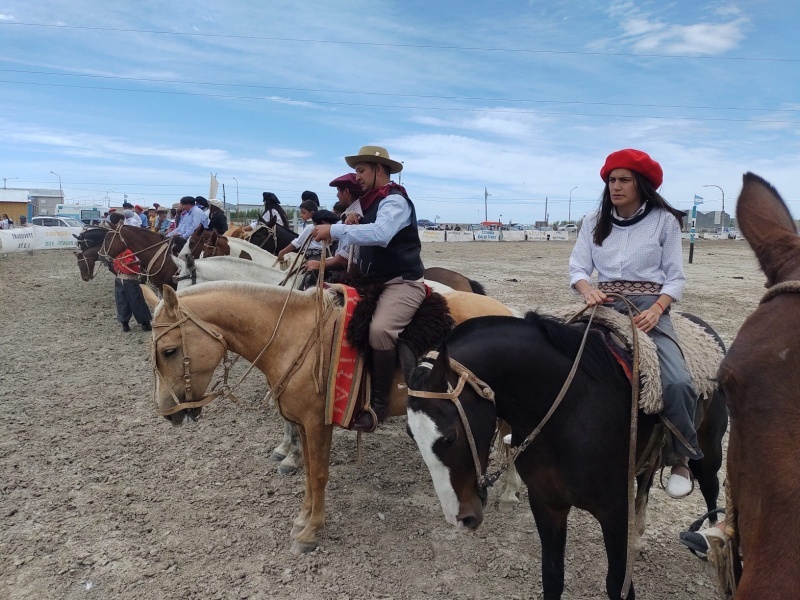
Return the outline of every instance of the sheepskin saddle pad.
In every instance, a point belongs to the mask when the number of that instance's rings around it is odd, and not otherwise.
[[[694,321],[678,312],[672,311],[670,315],[675,333],[698,397],[709,397],[717,387],[716,373],[724,355],[723,351],[711,333]],[[638,336],[640,367],[640,408],[647,414],[659,413],[663,408],[662,390],[656,345],[648,335],[642,335]],[[630,318],[608,307],[598,306],[595,315],[594,322],[608,330],[616,341],[624,346],[624,351],[628,356],[632,355],[633,344]],[[565,322],[573,317],[581,308],[572,306],[547,311],[549,316]],[[587,323],[590,317],[587,310],[578,318],[577,323]],[[619,354],[619,348],[611,348],[612,353]]]

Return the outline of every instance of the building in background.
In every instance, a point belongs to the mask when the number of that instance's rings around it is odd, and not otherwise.
[[[5,189],[0,189],[0,217],[4,212],[12,219],[14,226],[18,226],[29,220],[33,215],[33,208],[27,190],[15,189]]]

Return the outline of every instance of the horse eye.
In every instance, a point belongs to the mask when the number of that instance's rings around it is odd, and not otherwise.
[[[446,444],[450,445],[454,443],[457,439],[457,431],[454,430],[444,435],[443,434],[443,439]]]
[[[171,357],[175,355],[177,351],[177,348],[168,348],[170,349],[165,349],[162,353],[163,356],[167,358]]]

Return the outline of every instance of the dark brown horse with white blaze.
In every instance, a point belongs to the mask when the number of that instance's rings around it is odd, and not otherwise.
[[[313,550],[325,519],[325,489],[328,479],[333,426],[325,423],[325,385],[317,387],[318,361],[318,339],[322,339],[322,371],[327,377],[335,316],[341,309],[330,303],[330,294],[325,293],[326,303],[320,306],[317,289],[300,292],[282,287],[251,283],[215,282],[190,287],[176,294],[169,287],[163,290],[163,301],[156,306],[152,323],[154,334],[152,348],[157,384],[156,401],[159,412],[176,425],[199,416],[203,404],[213,396],[205,394],[217,367],[229,351],[245,358],[266,376],[282,416],[299,426],[306,480],[305,496],[292,530],[292,550],[301,552]],[[511,314],[510,310],[495,299],[470,293],[452,292],[444,295],[453,318],[457,321],[488,314]],[[406,394],[398,385],[394,385],[390,406],[390,415],[405,415]],[[152,307],[157,301],[153,294],[145,294]],[[398,369],[394,382],[401,383],[402,377]]]
[[[735,596],[736,600],[786,600],[800,598],[800,527],[796,518],[800,505],[800,373],[800,332],[797,327],[800,303],[800,244],[795,223],[787,207],[775,189],[757,175],[747,173],[737,206],[737,221],[740,229],[753,250],[767,279],[768,291],[758,308],[745,320],[719,370],[720,382],[728,399],[731,416],[731,428],[727,460],[728,484],[732,506],[728,507],[727,523],[734,532],[734,544],[738,541],[744,562]]]
[[[483,481],[496,421],[500,418],[512,427],[512,446],[518,446],[543,420],[567,380],[584,335],[581,330],[530,312],[524,320],[504,317],[476,318],[457,326],[440,349],[438,357],[418,361],[406,346],[400,345],[400,358],[408,388],[408,428],[429,467],[446,520],[461,529],[474,530],[482,523],[486,496]],[[590,512],[601,524],[608,562],[606,588],[609,598],[620,599],[625,581],[628,540],[628,462],[631,419],[631,384],[600,336],[589,335],[578,367],[561,403],[515,464],[528,489],[529,501],[542,544],[542,579],[545,600],[560,599],[564,585],[564,557],[569,509],[574,506]],[[722,460],[721,443],[728,419],[723,396],[714,392],[697,437],[705,459],[690,462],[710,510],[716,507],[719,485],[716,475]],[[636,437],[637,460],[648,443],[659,416],[640,412]],[[461,373],[451,368],[451,357],[481,382],[475,386],[459,384]],[[652,471],[637,475],[638,487],[646,504],[646,495],[652,483]],[[480,390],[493,390],[493,400]],[[627,598],[635,598],[632,584]]]

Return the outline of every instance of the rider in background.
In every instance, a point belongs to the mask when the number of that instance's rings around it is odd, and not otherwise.
[[[337,203],[343,207],[341,218],[343,223],[354,224],[359,223],[362,215],[359,199],[363,192],[354,173],[347,173],[331,181],[328,186],[337,188]],[[334,255],[325,259],[325,272],[347,269],[350,256],[350,246],[340,243]],[[321,263],[315,260],[307,262],[306,266],[309,271],[318,271]],[[352,246],[353,250],[357,252],[357,247]],[[356,261],[357,256],[353,255]]]
[[[292,240],[286,247],[279,251],[278,255],[278,259],[282,260],[285,255],[291,252],[296,252],[302,247],[311,236],[313,228],[313,218],[318,210],[318,206],[312,200],[302,201],[299,208],[301,218],[307,226],[303,230],[298,237]],[[317,241],[313,240],[308,243],[305,254],[307,260],[313,260],[318,262],[321,258],[322,244]]]
[[[216,231],[220,234],[224,234],[228,228],[228,221],[223,209],[224,207],[223,203],[217,199],[212,199],[208,201],[209,203],[209,221],[208,228]]]
[[[402,170],[403,164],[391,159],[385,147],[363,146],[357,155],[344,157],[347,164],[354,169],[357,180],[363,192],[360,202],[363,216],[360,224],[315,225],[314,236],[317,240],[338,240],[341,244],[359,246],[359,257],[356,265],[360,274],[385,285],[370,323],[369,340],[371,351],[370,371],[372,384],[371,409],[358,416],[351,429],[370,432],[388,416],[391,385],[395,369],[397,337],[410,322],[427,293],[423,281],[424,267],[421,258],[421,247],[414,206],[404,188],[390,180],[390,176]]]
[[[685,282],[683,267],[681,232],[683,213],[669,205],[657,191],[664,179],[661,166],[643,151],[625,149],[610,154],[600,172],[605,185],[599,210],[586,217],[570,259],[570,285],[581,294],[589,307],[612,301],[605,293],[615,292],[623,295],[640,310],[634,321],[638,329],[648,334],[656,344],[660,363],[664,407],[661,416],[671,431],[672,447],[680,458],[674,463],[665,489],[674,498],[686,497],[692,490],[687,460],[703,458],[703,454],[698,445],[694,421],[697,397],[669,316],[671,304],[681,299]],[[610,306],[627,315],[626,304],[617,298]],[[598,284],[594,286],[590,277],[596,269]]]

